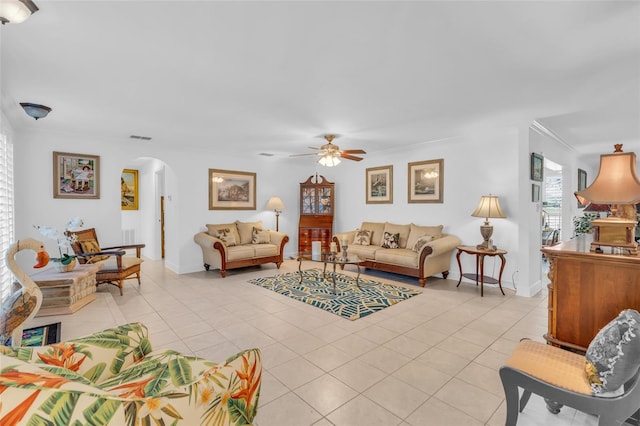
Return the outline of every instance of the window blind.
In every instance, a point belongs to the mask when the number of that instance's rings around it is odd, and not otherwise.
[[[0,266],[0,296],[2,300],[6,300],[10,292],[13,279],[10,271],[4,263],[5,255],[9,247],[14,241],[15,237],[14,206],[13,163],[13,146],[4,134],[0,134]]]

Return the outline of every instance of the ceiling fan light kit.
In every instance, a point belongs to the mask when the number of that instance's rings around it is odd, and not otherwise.
[[[309,155],[322,156],[317,162],[326,167],[332,167],[337,165],[341,162],[340,158],[356,161],[360,161],[364,158],[353,155],[354,154],[366,154],[366,151],[361,149],[351,150],[341,150],[338,146],[333,144],[332,141],[338,136],[334,134],[327,134],[322,137],[328,142],[319,148],[311,147],[310,148],[320,151],[316,153],[290,155],[290,157],[301,156],[307,156]]]
[[[23,22],[39,9],[31,0],[3,0],[0,3],[0,21],[3,25],[9,23],[21,23]]]

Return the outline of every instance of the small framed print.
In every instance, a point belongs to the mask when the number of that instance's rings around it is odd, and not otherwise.
[[[534,184],[536,183],[532,184],[532,202],[539,202],[540,200],[540,192],[541,188],[539,184]]]
[[[587,172],[581,169],[578,169],[578,189],[576,190],[580,191],[586,189],[587,185]],[[578,201],[578,208],[582,208],[586,207],[587,204],[582,204]]]
[[[393,165],[388,166],[384,166],[371,168],[366,168],[366,204],[393,204]]]
[[[541,154],[531,153],[531,180],[538,181],[542,182],[543,178],[543,168],[544,158]]]
[[[214,169],[209,169],[209,210],[256,210],[256,173]]]
[[[60,198],[89,199],[100,199],[100,190],[99,181],[100,171],[99,156],[81,154],[57,152],[53,152],[53,198]]]
[[[138,170],[128,169],[123,169],[121,176],[121,210],[138,210],[139,197],[138,192]]]
[[[408,163],[408,203],[443,203],[443,199],[444,159],[437,159],[427,161]]]

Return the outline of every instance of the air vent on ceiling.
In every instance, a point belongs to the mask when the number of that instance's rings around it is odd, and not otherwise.
[[[136,135],[131,135],[130,138],[133,139],[143,140],[148,141],[152,139],[151,137]]]

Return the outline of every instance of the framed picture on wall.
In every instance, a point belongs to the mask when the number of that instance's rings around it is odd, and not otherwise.
[[[532,184],[532,202],[539,202],[540,200],[540,186],[541,185],[533,183],[535,184]]]
[[[256,173],[214,169],[209,169],[209,210],[256,210]]]
[[[99,156],[81,154],[57,152],[53,152],[53,198],[60,198],[91,199],[100,199],[100,190],[99,181],[100,171]]]
[[[442,159],[408,163],[408,203],[443,203],[443,198],[444,160]]]
[[[371,168],[366,168],[366,204],[393,204],[393,165],[388,166],[384,166]]]
[[[587,185],[587,172],[581,169],[578,169],[578,189],[576,190],[580,191],[586,189]],[[586,207],[587,204],[582,204],[578,201],[578,208],[581,208]]]
[[[543,166],[544,158],[541,154],[531,153],[531,180],[538,181],[543,181]]]
[[[121,210],[138,210],[139,197],[138,190],[138,170],[128,169],[123,169],[121,176]]]

